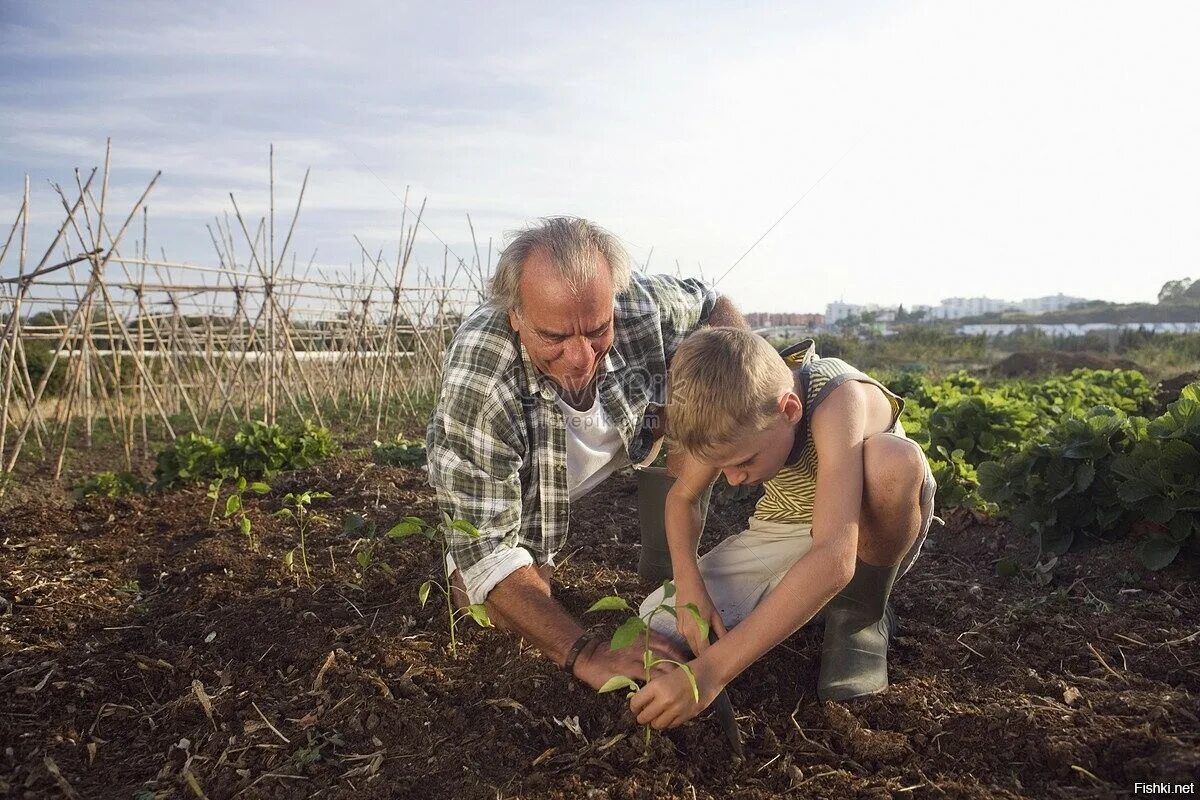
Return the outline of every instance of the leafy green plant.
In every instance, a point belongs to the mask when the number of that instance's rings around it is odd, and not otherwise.
[[[407,439],[398,435],[395,440],[385,443],[376,441],[372,450],[371,457],[374,463],[387,466],[418,467],[425,465],[427,457],[425,443],[421,441]]]
[[[935,507],[939,509],[964,508],[982,512],[990,509],[989,505],[978,493],[979,484],[976,468],[966,461],[962,449],[957,449],[948,452],[944,446],[939,446],[936,451],[939,457],[929,458],[930,469],[937,484],[935,499]]]
[[[252,524],[245,507],[244,496],[247,491],[262,495],[271,491],[271,487],[264,482],[258,481],[251,483],[234,468],[231,475],[220,477],[210,483],[207,495],[213,502],[210,509],[209,524],[214,520],[222,486],[227,479],[233,480],[233,488],[226,499],[223,515],[224,520],[235,516],[238,528],[247,538],[251,550],[256,548],[252,533]]]
[[[1004,455],[1018,449],[1026,433],[1037,425],[1037,413],[1028,404],[1007,399],[988,392],[978,394],[959,395],[940,404],[929,414],[928,425],[931,447],[939,452],[944,448],[947,452],[962,451],[965,462],[975,464]]]
[[[614,595],[604,597],[594,603],[586,612],[621,611],[631,614],[613,633],[609,645],[611,650],[619,650],[629,646],[642,636],[644,679],[647,684],[656,665],[664,663],[674,664],[684,671],[691,687],[695,701],[699,703],[699,693],[694,673],[688,664],[656,656],[650,646],[651,623],[656,615],[666,613],[674,617],[679,613],[674,605],[665,602],[675,595],[676,590],[672,580],[665,580],[662,585],[664,601],[641,617],[623,598]],[[597,692],[605,693],[627,688],[630,697],[642,687],[635,680],[623,675],[618,675],[609,679]],[[707,639],[709,635],[709,626],[694,603],[688,603],[683,608],[693,615],[702,637]],[[651,740],[651,729],[647,724],[644,728],[644,749],[648,756]]]
[[[317,517],[309,507],[314,499],[326,499],[332,496],[329,492],[306,491],[298,493],[290,492],[283,497],[284,507],[275,513],[276,517],[288,518],[293,520],[296,524],[302,563],[306,576],[311,576],[306,554],[306,535],[310,530]],[[292,561],[285,556],[285,565],[289,565]]]
[[[1101,535],[1118,529],[1129,517],[1119,495],[1111,466],[1116,458],[1129,452],[1144,430],[1146,421],[1109,406],[1099,406],[1078,417],[1068,417],[1048,432],[1043,441],[1029,442],[1018,452],[998,462],[986,462],[979,467],[980,495],[1008,512],[1012,522],[1018,527],[1032,531],[1043,554],[1059,555],[1068,549],[1079,531]]]
[[[441,580],[427,580],[418,588],[418,598],[422,608],[426,605],[434,588],[438,589],[445,599],[451,656],[458,657],[457,624],[465,617],[469,617],[482,627],[494,627],[484,604],[471,604],[459,609],[455,607],[451,577],[446,563],[453,536],[464,535],[472,539],[480,537],[479,529],[465,520],[451,518],[443,512],[443,520],[438,526],[430,526],[418,517],[406,517],[387,532],[389,538],[404,539],[418,534],[438,545]]]
[[[169,488],[179,484],[211,479],[218,477],[225,451],[224,447],[209,437],[195,433],[186,433],[176,438],[172,444],[159,452],[156,459],[155,478],[155,488]]]
[[[1200,383],[1185,386],[1178,401],[1169,406],[1166,413],[1148,423],[1145,438],[1137,443],[1131,452],[1115,460],[1113,470],[1118,477],[1118,492],[1121,500],[1130,511],[1136,512],[1155,525],[1158,530],[1139,542],[1136,553],[1142,564],[1152,570],[1162,569],[1174,561],[1182,549],[1191,541],[1193,547],[1200,539],[1200,458]]]
[[[87,479],[74,488],[74,493],[79,498],[84,498],[96,496],[110,497],[121,497],[142,492],[146,489],[144,482],[134,474],[127,472],[102,471]]]
[[[282,470],[302,469],[317,463],[332,454],[334,447],[331,432],[306,420],[300,429],[293,431],[286,431],[277,425],[269,425],[260,421],[251,421],[242,424],[228,446],[223,463],[228,466],[238,468],[243,476],[270,476]]]

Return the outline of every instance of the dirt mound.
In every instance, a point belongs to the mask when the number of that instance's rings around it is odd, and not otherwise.
[[[1172,378],[1164,380],[1156,387],[1156,394],[1155,398],[1160,407],[1163,408],[1179,399],[1181,391],[1185,386],[1200,380],[1200,372],[1187,372]]]
[[[993,375],[1009,378],[1069,372],[1075,369],[1112,369],[1141,370],[1138,365],[1126,359],[1109,358],[1085,352],[1044,351],[1014,353],[993,365],[991,371]]]

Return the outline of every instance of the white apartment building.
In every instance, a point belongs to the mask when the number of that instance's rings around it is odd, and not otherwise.
[[[1018,304],[1018,308],[1022,311],[1029,314],[1038,314],[1054,312],[1064,310],[1075,304],[1089,302],[1085,298],[1069,296],[1060,293],[1056,295],[1024,299]]]

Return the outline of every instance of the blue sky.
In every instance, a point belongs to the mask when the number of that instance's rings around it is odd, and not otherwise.
[[[1200,51],[1200,9],[1185,3],[719,3],[495,4],[17,3],[0,0],[0,218],[6,228],[19,207],[23,175],[33,180],[34,242],[48,240],[60,218],[48,180],[73,183],[73,168],[101,164],[106,136],[114,140],[113,204],[127,209],[156,169],[165,172],[151,199],[151,246],[176,260],[216,263],[203,223],[230,208],[230,191],[250,216],[266,212],[268,144],[275,143],[278,205],[290,209],[306,167],[313,168],[295,245],[300,258],[334,266],[359,261],[355,239],[395,252],[402,194],[428,198],[428,225],[460,255],[470,253],[469,212],[482,243],[537,217],[561,212],[588,216],[622,236],[638,262],[653,254],[650,268],[719,276],[828,169],[837,166],[720,285],[748,310],[821,310],[828,301],[929,303],[954,294],[1022,297],[1060,292],[1125,300],[1151,300],[1166,279],[1200,274]],[[440,269],[441,245],[424,232],[418,258]]]

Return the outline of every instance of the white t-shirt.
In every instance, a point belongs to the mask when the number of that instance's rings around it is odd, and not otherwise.
[[[564,415],[567,457],[567,478],[570,502],[574,502],[587,494],[617,469],[630,464],[619,433],[600,401],[597,392],[591,408],[583,411],[577,410],[560,397],[556,399]]]
[[[567,456],[567,478],[570,502],[574,502],[587,494],[615,471],[629,464],[628,455],[618,432],[599,400],[598,393],[591,408],[585,411],[576,410],[559,397],[557,401],[564,414]],[[529,551],[521,547],[500,547],[463,572],[463,580],[470,603],[482,603],[495,586],[517,569],[534,564],[534,560]],[[453,559],[448,553],[446,557],[447,571],[452,574],[456,569]],[[547,563],[553,564],[554,553],[550,553]]]

